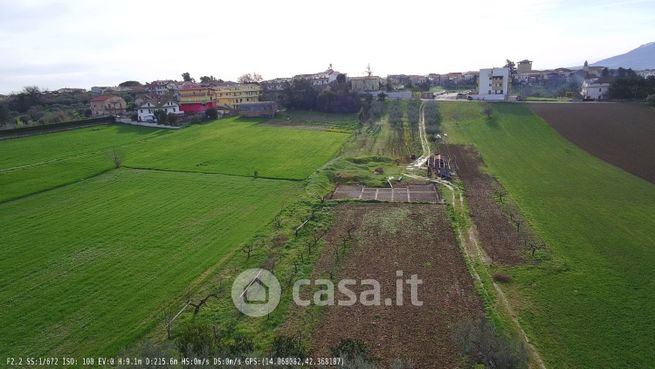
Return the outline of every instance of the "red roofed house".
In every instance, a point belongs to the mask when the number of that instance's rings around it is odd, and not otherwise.
[[[95,97],[91,100],[91,109],[93,117],[113,115],[116,115],[125,113],[127,105],[124,99],[120,97],[116,96],[104,95],[99,96]]]

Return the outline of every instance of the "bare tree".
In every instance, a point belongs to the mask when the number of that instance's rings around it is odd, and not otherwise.
[[[528,246],[531,252],[531,256],[534,258],[537,251],[545,249],[545,243],[541,240],[531,240],[528,242]]]
[[[249,259],[252,253],[258,248],[264,245],[264,241],[262,237],[257,237],[254,241],[244,244],[241,249],[246,255],[248,260]]]
[[[311,235],[311,238],[307,244],[310,254],[312,250],[319,242],[325,235],[327,232],[327,230],[321,227],[316,227],[318,228],[315,228]]]
[[[255,248],[255,247],[254,243],[250,242],[248,242],[242,246],[241,251],[245,253],[248,261],[250,257]]]
[[[115,168],[119,169],[122,165],[122,157],[118,151],[117,151],[114,147],[110,153],[110,156]]]
[[[520,228],[523,222],[523,220],[521,216],[518,212],[514,210],[510,210],[509,214],[510,218],[510,219],[516,228],[517,232],[521,233],[520,232],[521,230]]]
[[[197,303],[194,303],[190,300],[188,301],[189,305],[193,306],[194,308],[193,316],[195,319],[195,317],[199,312],[202,307],[207,304],[208,300],[213,297],[218,299],[218,294],[216,293],[212,293],[207,295],[203,298]]]

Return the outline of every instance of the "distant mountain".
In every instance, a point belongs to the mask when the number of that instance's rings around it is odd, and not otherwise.
[[[593,66],[604,66],[610,68],[617,68],[621,67],[626,68],[631,68],[634,70],[655,69],[655,42],[650,42],[652,43],[645,44],[624,54],[619,55],[598,61],[590,65]]]

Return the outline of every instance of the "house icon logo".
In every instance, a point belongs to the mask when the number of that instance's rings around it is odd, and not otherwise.
[[[245,271],[238,275],[233,284],[231,293],[234,305],[238,310],[247,315],[253,317],[261,317],[266,315],[273,311],[278,305],[280,298],[281,290],[279,282],[275,276],[267,270],[258,268],[254,268]]]

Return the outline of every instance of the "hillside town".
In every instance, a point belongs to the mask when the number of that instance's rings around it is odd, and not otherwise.
[[[257,73],[243,75],[235,82],[218,79],[212,76],[202,76],[198,82],[188,73],[182,73],[182,80],[157,80],[149,82],[126,81],[116,86],[93,86],[89,90],[67,87],[52,91],[42,91],[37,87],[28,87],[22,92],[6,96],[0,95],[0,126],[7,128],[111,117],[122,122],[137,124],[179,125],[189,122],[229,115],[240,115],[250,117],[272,117],[283,108],[314,109],[327,112],[357,112],[362,108],[362,101],[373,99],[408,100],[412,98],[447,100],[518,101],[548,99],[591,101],[602,101],[610,99],[643,99],[655,89],[655,70],[614,69],[585,63],[581,68],[532,69],[533,61],[526,59],[515,62],[507,60],[502,67],[486,68],[474,71],[419,75],[393,74],[383,77],[375,75],[368,64],[363,76],[350,76],[335,69],[331,64],[323,71],[265,80]],[[632,85],[642,85],[641,90]]]

